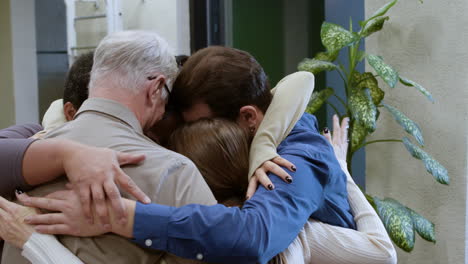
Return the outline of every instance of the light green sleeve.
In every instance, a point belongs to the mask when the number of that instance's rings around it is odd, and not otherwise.
[[[278,156],[276,149],[291,131],[304,112],[314,89],[314,76],[312,73],[301,71],[289,75],[282,79],[272,91],[273,95],[273,99],[266,113],[262,122],[259,127],[251,145],[249,159],[249,179],[252,177],[256,169],[260,167],[264,162],[272,159]]]

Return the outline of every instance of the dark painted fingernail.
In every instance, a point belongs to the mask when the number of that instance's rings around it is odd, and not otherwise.
[[[20,195],[24,193],[20,188],[18,188],[15,190],[16,194]]]
[[[325,127],[323,131],[324,131],[325,134],[329,133],[329,131],[328,127]]]
[[[268,187],[269,190],[273,190],[273,185],[271,184],[269,184]]]
[[[292,178],[288,176],[287,178],[286,176],[286,180],[288,183],[292,183]]]
[[[248,200],[250,199],[250,196],[246,196],[245,199]]]
[[[292,172],[293,171],[296,172],[296,168],[293,164],[291,167]]]

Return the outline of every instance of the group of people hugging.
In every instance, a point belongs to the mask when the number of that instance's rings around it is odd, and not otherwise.
[[[156,33],[145,31],[121,31],[106,36],[94,52],[81,55],[74,61],[66,79],[63,99],[54,102],[44,116],[42,124],[23,124],[0,130],[0,165],[3,177],[0,185],[0,237],[5,240],[1,263],[168,263],[334,263],[379,264],[396,263],[396,253],[381,221],[348,172],[346,161],[349,119],[333,116],[333,129],[320,131],[315,117],[304,112],[314,89],[314,76],[307,72],[296,72],[285,77],[272,90],[262,66],[247,52],[233,48],[216,46],[204,48],[187,57],[175,56],[167,42]]]

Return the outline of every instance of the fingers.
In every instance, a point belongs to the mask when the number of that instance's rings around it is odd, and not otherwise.
[[[47,198],[61,200],[66,200],[66,196],[67,197],[72,194],[70,193],[73,191],[68,190],[65,190],[61,191],[57,191],[49,194],[44,197]]]
[[[296,168],[294,164],[283,158],[279,156],[277,157],[275,157],[272,161],[278,165],[281,166],[285,167],[289,169],[294,172],[296,171]]]
[[[90,190],[88,185],[77,185],[76,187],[80,188],[78,190],[78,191],[84,214],[90,224],[93,224],[93,219],[91,211],[91,200],[90,196],[91,196]]]
[[[0,208],[7,212],[12,212],[13,208],[11,202],[10,202],[2,197],[0,195]]]
[[[136,185],[132,179],[121,170],[119,170],[119,172],[116,178],[116,181],[119,186],[124,190],[133,196],[139,201],[146,204],[152,203],[149,197]]]
[[[282,168],[276,164],[272,162],[268,162],[270,163],[264,165],[267,167],[268,171],[269,172],[273,173],[284,180],[284,181],[288,183],[292,183],[292,177]]]
[[[123,201],[122,201],[120,193],[117,187],[113,181],[107,181],[104,185],[104,189],[108,198],[109,198],[112,207],[120,221],[122,225],[126,225],[126,213]]]
[[[256,177],[257,176],[253,176],[249,182],[249,184],[247,189],[246,200],[248,200],[253,196],[257,189],[258,185],[258,181]]]
[[[48,234],[55,235],[53,234],[62,235],[73,235],[73,233],[71,229],[68,225],[62,224],[56,224],[54,225],[39,225],[34,227],[35,230],[40,233],[44,234]]]
[[[333,143],[330,131],[329,132],[328,128],[325,128],[323,132],[324,137],[328,140],[331,145],[333,145]]]
[[[339,119],[337,115],[333,115],[333,138],[332,136],[333,143],[337,144],[341,143],[341,137]]]
[[[47,210],[52,211],[57,211],[62,212],[66,206],[65,202],[57,199],[46,198],[40,197],[30,197],[24,193],[22,194],[17,194],[16,196],[20,202],[26,206],[38,208]]]
[[[131,164],[138,164],[145,160],[145,155],[141,154],[131,154],[127,153],[117,152],[116,155],[117,155],[117,159],[120,165],[121,166]]]
[[[350,118],[346,117],[342,120],[340,129],[341,135],[341,140],[342,144],[348,144],[348,135],[349,123],[349,119]]]
[[[25,223],[32,225],[47,225],[60,224],[64,224],[66,221],[66,217],[61,213],[50,213],[52,214],[47,214],[35,215],[29,216],[24,219]]]
[[[274,185],[273,184],[267,175],[264,169],[262,168],[260,168],[255,171],[255,175],[259,183],[269,190],[273,190],[274,189]]]
[[[3,221],[4,220],[9,216],[9,212],[8,214],[4,209],[0,207],[0,217]],[[1,240],[1,236],[0,238]]]
[[[91,187],[93,200],[95,207],[97,216],[98,216],[103,226],[106,228],[110,225],[106,203],[104,194],[103,189],[101,185],[92,185]]]

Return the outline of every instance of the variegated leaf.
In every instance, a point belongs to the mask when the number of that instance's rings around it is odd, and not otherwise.
[[[331,62],[335,61],[339,54],[339,50],[332,52],[320,52],[315,55],[314,59],[322,61],[326,61]]]
[[[365,88],[369,88],[370,92],[373,102],[375,105],[379,105],[382,100],[383,99],[385,94],[383,90],[379,88],[377,79],[376,79],[372,73],[368,72],[366,72],[362,74],[358,72],[354,72],[353,76],[354,78],[353,85],[357,88],[361,89]]]
[[[399,75],[400,82],[406,86],[414,87],[418,90],[424,95],[432,102],[434,102],[433,96],[432,96],[430,92],[425,89],[424,87],[419,84],[404,77],[400,76]]]
[[[369,20],[371,20],[377,17],[379,17],[385,15],[391,7],[393,7],[398,1],[399,0],[394,0],[386,4],[380,8],[373,14]]]
[[[424,140],[419,126],[396,108],[386,104],[382,104],[392,115],[397,122],[399,124],[403,127],[406,132],[414,136],[417,141],[419,144],[424,146]]]
[[[318,110],[319,110],[321,106],[325,103],[330,96],[334,94],[334,90],[329,87],[325,89],[318,92],[314,92],[312,95],[307,107],[306,108],[306,112],[312,114],[313,114]]]
[[[323,61],[315,59],[309,59],[307,58],[303,60],[303,61],[299,63],[298,68],[299,71],[308,71],[314,74],[314,75],[319,73],[323,71],[328,71],[336,69],[337,67],[336,65],[332,63],[327,61]]]
[[[385,22],[385,21],[389,20],[389,17],[387,16],[385,17],[378,17],[368,22],[368,23],[362,31],[361,34],[361,36],[366,37],[382,29]]]
[[[414,229],[413,225],[413,221],[409,212],[405,207],[395,200],[388,198],[382,200],[376,197],[372,200],[374,201],[377,211],[389,235],[395,244],[399,247],[407,252],[411,252],[414,247],[415,237]]]
[[[376,107],[372,101],[370,94],[369,89],[365,88],[366,89],[353,89],[348,103],[353,118],[357,120],[366,128],[368,132],[373,132],[376,127],[376,117],[377,111]]]
[[[434,224],[422,216],[411,209],[407,207],[406,207],[410,214],[413,220],[413,224],[414,228],[421,237],[426,240],[432,242],[436,243],[435,233],[435,229]]]
[[[327,22],[323,22],[321,29],[321,39],[323,44],[329,52],[335,52],[340,50],[344,47],[348,46],[354,43],[360,39],[356,33],[353,33],[336,24],[331,23]]]
[[[367,130],[358,120],[354,120],[351,125],[350,127],[351,143],[351,152],[354,152],[358,150],[358,148],[363,142],[368,134]]]
[[[386,64],[380,56],[372,55],[367,55],[367,60],[377,73],[390,87],[394,88],[399,79],[398,72],[395,70],[390,66]]]
[[[358,50],[357,58],[357,62],[361,62],[367,55],[364,51],[360,50]]]
[[[404,137],[403,142],[406,148],[410,153],[414,157],[418,159],[422,160],[425,165],[427,171],[434,176],[439,183],[448,185],[450,180],[449,179],[448,173],[447,169],[431,156],[419,147],[415,145],[406,137]]]

